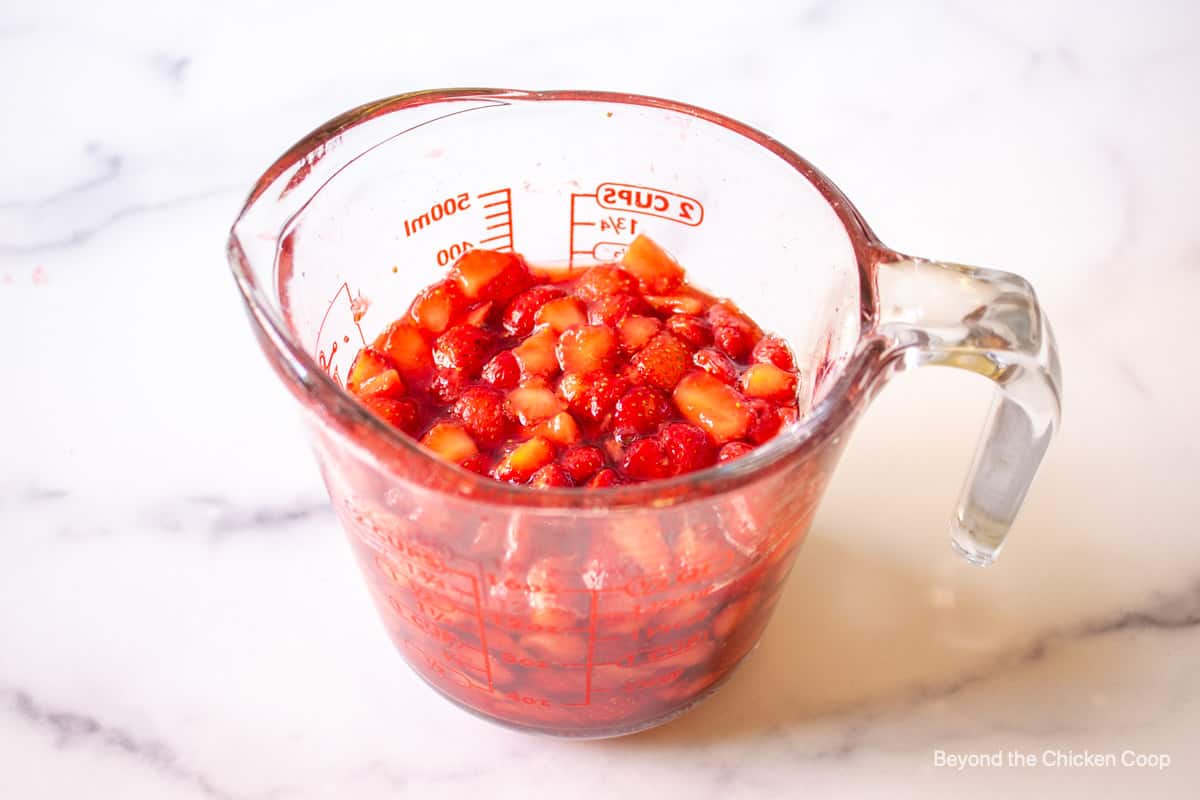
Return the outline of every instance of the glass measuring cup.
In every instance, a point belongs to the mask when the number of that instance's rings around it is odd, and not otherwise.
[[[1030,286],[1018,276],[907,257],[880,244],[845,196],[811,165],[770,137],[735,121],[685,104],[623,94],[470,89],[411,93],[363,106],[323,125],[288,151],[261,176],[233,227],[228,255],[259,342],[279,375],[306,410],[318,462],[386,628],[414,670],[445,697],[482,716],[518,728],[565,736],[612,736],[661,724],[712,692],[754,646],[768,620],[844,441],[870,399],[895,371],[925,363],[955,366],[989,377],[999,390],[952,524],[952,543],[970,561],[988,565],[998,552],[1058,422],[1061,380],[1052,335]],[[726,465],[664,481],[598,490],[537,490],[498,483],[446,464],[373,416],[340,386],[354,355],[467,248],[515,248],[535,263],[554,262],[571,269],[617,259],[631,238],[643,231],[675,253],[697,285],[734,299],[754,318],[792,343],[802,375],[802,418],[766,445]]]

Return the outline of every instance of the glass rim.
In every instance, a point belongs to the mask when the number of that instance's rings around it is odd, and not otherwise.
[[[727,493],[763,478],[821,448],[840,429],[867,396],[885,362],[882,342],[872,335],[877,306],[874,275],[877,263],[897,256],[882,245],[847,197],[815,166],[771,136],[727,116],[679,101],[626,93],[582,90],[531,91],[490,88],[452,88],[410,92],[363,104],[324,123],[288,149],[257,180],[231,227],[227,250],[230,265],[258,336],[275,368],[294,393],[336,423],[343,438],[367,450],[375,460],[386,460],[388,453],[415,460],[428,470],[429,481],[408,478],[414,483],[461,496],[501,505],[548,509],[602,510],[671,505]],[[282,305],[272,301],[259,285],[238,236],[239,225],[263,194],[281,176],[351,128],[388,114],[430,104],[476,98],[525,102],[578,101],[657,108],[705,120],[740,135],[772,153],[801,174],[818,190],[841,222],[849,238],[859,272],[859,300],[861,328],[849,359],[836,372],[836,381],[819,403],[769,441],[735,460],[671,478],[597,489],[539,488],[504,483],[448,463],[371,412],[335,382],[301,344],[283,317]]]

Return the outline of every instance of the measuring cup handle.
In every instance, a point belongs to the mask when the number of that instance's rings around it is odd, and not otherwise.
[[[1039,465],[1059,423],[1061,411],[1061,372],[1053,333],[1029,282],[1015,274],[896,255],[879,264],[875,275],[878,303],[876,330],[887,342],[890,362],[901,369],[928,364],[951,366],[983,375],[998,385],[991,409],[951,523],[952,545],[970,562],[986,566],[993,562],[1018,512]]]

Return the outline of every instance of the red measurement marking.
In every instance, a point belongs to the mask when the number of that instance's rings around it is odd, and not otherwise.
[[[513,229],[511,188],[504,188],[476,194],[477,199],[492,198],[482,204],[482,209],[499,209],[484,216],[485,221],[505,217],[504,221],[496,222],[485,227],[485,231],[499,231],[496,234],[480,240],[479,244],[490,249],[515,251]]]
[[[654,217],[693,227],[703,224],[704,208],[698,199],[678,193],[652,187],[613,182],[601,182],[593,192],[579,192],[570,194],[570,221],[569,266],[574,267],[576,257],[581,256],[587,261],[605,262],[619,260],[628,242],[608,241],[596,241],[586,228],[598,228],[601,236],[613,236],[631,239],[641,232],[639,221],[647,217]],[[621,212],[620,214],[602,214],[604,209]]]
[[[334,308],[339,299],[344,296],[351,319],[362,346],[366,346],[365,337],[358,323],[358,317],[355,311],[355,300],[352,296],[348,284],[344,282],[330,300],[318,330],[315,347],[315,355],[322,370],[341,385],[341,380],[334,358],[338,351],[337,334],[332,335],[332,340],[329,344],[327,353],[322,347],[322,343],[325,327]],[[341,337],[344,343],[349,343],[349,337],[344,333]]]
[[[704,210],[700,201],[687,196],[651,187],[619,183],[602,183],[597,188],[595,193],[597,204],[604,208],[648,215],[670,220],[691,226],[698,226],[703,222]]]
[[[482,570],[478,579],[474,575],[471,578],[476,617],[487,679],[489,692],[494,690],[494,683],[491,666],[490,653],[487,642],[486,633],[486,627],[484,623],[482,606],[479,589],[482,578]]]

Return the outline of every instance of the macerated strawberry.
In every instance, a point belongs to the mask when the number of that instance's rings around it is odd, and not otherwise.
[[[449,278],[457,282],[464,295],[469,299],[490,300],[505,302],[528,287],[534,280],[520,257],[513,254],[486,250],[468,250],[450,269]]]
[[[363,347],[356,356],[347,375],[346,388],[353,393],[359,393],[361,385],[367,381],[385,372],[394,369],[391,361],[386,355],[370,347]]]
[[[363,397],[370,396],[384,396],[398,399],[406,395],[406,386],[396,370],[390,368],[361,382],[357,389],[357,394]]]
[[[430,381],[427,391],[435,400],[444,405],[452,405],[468,387],[469,379],[461,370],[453,369],[438,369]]]
[[[587,484],[587,488],[604,488],[621,485],[623,481],[617,471],[608,467],[602,469],[591,478]]]
[[[723,445],[718,454],[717,462],[722,463],[741,457],[752,451],[753,447],[745,442],[733,441]]]
[[[653,311],[642,297],[633,295],[621,294],[601,297],[594,301],[588,310],[588,319],[593,324],[601,324],[615,327],[628,317],[636,315],[648,316]]]
[[[464,320],[466,324],[473,325],[477,327],[485,327],[493,312],[496,306],[493,301],[487,301],[478,304],[470,309],[465,315]]]
[[[748,401],[734,389],[706,372],[693,372],[680,381],[673,394],[675,405],[686,419],[701,428],[718,444],[744,437],[754,419]]]
[[[536,436],[520,444],[504,457],[493,470],[494,477],[505,482],[524,483],[539,469],[554,460],[554,450],[550,442],[541,437]]]
[[[679,422],[664,425],[658,436],[659,443],[667,455],[673,474],[682,474],[702,469],[712,465],[716,461],[717,453],[703,430],[691,424]]]
[[[420,443],[447,461],[458,464],[477,454],[478,449],[475,443],[462,426],[456,423],[444,422],[434,425],[422,438]]]
[[[523,375],[533,375],[552,376],[560,370],[555,350],[558,337],[550,327],[545,328],[535,329],[533,333],[512,350],[520,366]]]
[[[645,300],[654,310],[661,314],[677,314],[696,315],[702,313],[705,307],[705,302],[703,298],[690,294],[677,294],[673,295],[646,295]]]
[[[456,416],[462,420],[468,433],[478,442],[487,445],[493,445],[505,440],[511,425],[506,412],[504,393],[496,389],[487,387],[472,387],[463,392],[454,405],[453,410]]]
[[[616,356],[617,346],[616,336],[609,326],[584,325],[573,327],[563,332],[559,338],[556,348],[556,353],[559,364],[564,372],[585,373],[608,368]]]
[[[745,435],[752,442],[756,444],[762,444],[774,437],[783,425],[776,406],[762,399],[755,398],[747,401],[747,406],[752,418]]]
[[[548,325],[554,332],[560,334],[573,326],[587,324],[586,308],[582,301],[575,297],[563,297],[548,302],[539,309],[535,316],[535,323]]]
[[[638,235],[628,246],[622,259],[622,267],[639,279],[644,290],[652,294],[664,294],[671,291],[683,281],[685,271],[665,250],[652,240],[643,235]]]
[[[434,335],[441,334],[450,326],[466,307],[467,301],[457,283],[447,280],[426,288],[419,293],[409,309],[409,315],[416,324]]]
[[[575,288],[576,294],[586,302],[595,302],[605,297],[617,295],[636,295],[639,290],[638,281],[632,274],[614,265],[597,265],[587,270],[580,278]]]
[[[535,425],[530,430],[531,435],[541,436],[560,446],[567,446],[578,442],[581,437],[581,432],[577,423],[570,413],[561,411]]]
[[[471,325],[459,325],[449,329],[436,339],[433,350],[434,362],[443,369],[454,369],[462,372],[469,377],[476,375],[486,361],[492,346],[492,336],[484,330]]]
[[[630,364],[645,383],[666,390],[672,390],[691,367],[691,353],[686,344],[669,332],[663,331],[658,334],[630,359]]]
[[[760,329],[734,306],[727,301],[720,301],[710,306],[706,313],[708,320],[712,326],[714,341],[718,348],[734,359],[739,359],[749,354],[763,334]]]
[[[562,467],[556,464],[545,464],[534,473],[529,482],[530,486],[539,488],[556,487],[569,487],[574,485],[572,479]]]
[[[712,348],[704,348],[693,354],[692,359],[693,364],[727,384],[734,384],[738,382],[738,372],[736,364],[722,353]]]
[[[627,448],[621,467],[627,475],[637,480],[650,480],[668,477],[673,472],[668,455],[656,438],[648,437],[636,441]]]
[[[513,353],[506,350],[495,355],[482,369],[481,376],[484,381],[493,386],[500,389],[507,389],[514,388],[519,382],[521,375],[521,367]]]
[[[579,445],[568,448],[559,458],[559,462],[567,472],[575,484],[581,484],[589,480],[603,468],[605,461],[601,451],[593,446]]]
[[[675,314],[666,320],[666,328],[693,348],[702,348],[712,344],[712,337],[711,326],[704,320],[694,315],[682,314]]]
[[[635,315],[627,317],[620,322],[618,328],[618,336],[622,349],[630,353],[635,352],[643,347],[659,332],[662,327],[661,321],[653,317]]]
[[[431,368],[433,364],[431,349],[425,336],[419,328],[409,321],[397,321],[390,326],[376,341],[373,347],[387,356],[391,363],[404,376],[426,371]]]
[[[794,356],[790,348],[784,340],[775,334],[767,334],[762,337],[754,347],[751,354],[751,359],[758,363],[768,363],[784,370],[795,371],[795,363]]]
[[[757,363],[750,366],[741,378],[742,392],[748,396],[768,399],[776,402],[794,400],[797,386],[797,376],[776,366],[772,363]]]
[[[535,316],[546,303],[556,299],[565,297],[565,292],[552,286],[540,285],[527,290],[513,298],[505,309],[502,319],[502,324],[507,332],[516,336],[527,336],[535,325]]]
[[[646,434],[656,431],[661,424],[670,418],[674,410],[670,401],[661,391],[648,386],[635,386],[627,391],[616,403],[613,421],[613,431],[619,436],[633,434]]]
[[[564,375],[559,384],[558,393],[567,400],[570,409],[576,416],[595,421],[601,420],[614,410],[617,401],[628,387],[628,383],[619,377],[606,372],[594,372],[586,374],[570,373]]]
[[[523,425],[530,425],[549,418],[563,410],[564,405],[562,401],[554,392],[547,388],[536,386],[520,386],[508,393],[507,402],[513,416]]]
[[[413,400],[405,399],[400,399],[379,395],[370,395],[361,398],[362,402],[376,414],[392,425],[411,435],[416,431],[419,418],[418,408]]]

